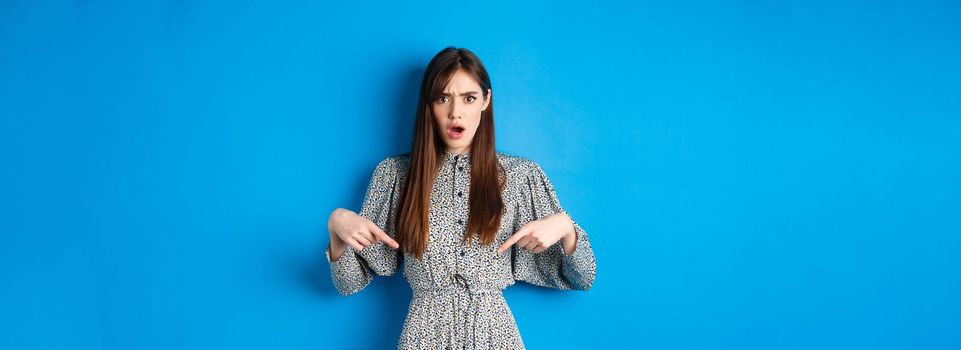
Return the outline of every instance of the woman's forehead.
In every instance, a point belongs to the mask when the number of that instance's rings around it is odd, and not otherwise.
[[[476,80],[469,73],[459,70],[454,73],[444,90],[445,93],[475,91],[480,91],[480,86]]]

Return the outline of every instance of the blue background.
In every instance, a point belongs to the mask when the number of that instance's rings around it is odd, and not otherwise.
[[[0,348],[245,349],[392,348],[399,336],[411,292],[401,275],[376,279],[364,292],[345,298],[334,291],[322,250],[328,239],[326,217],[336,206],[358,210],[373,168],[382,158],[407,151],[421,73],[432,55],[449,44],[474,50],[492,73],[499,150],[537,160],[555,184],[563,205],[590,235],[598,260],[598,277],[590,292],[557,291],[519,283],[505,291],[528,348],[580,348],[603,345],[656,349],[961,349],[961,20],[961,5],[954,1],[846,1],[783,2],[673,1],[668,3],[442,2],[409,5],[391,1],[333,5],[312,1],[5,1],[0,9]]]

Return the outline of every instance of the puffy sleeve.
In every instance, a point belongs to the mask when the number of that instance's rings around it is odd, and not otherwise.
[[[563,243],[559,241],[544,251],[538,253],[512,246],[514,278],[535,285],[566,290],[570,289],[589,290],[593,283],[596,272],[596,260],[587,233],[572,217],[576,238],[576,248],[571,255],[564,254]],[[515,232],[528,222],[541,219],[556,213],[565,212],[560,203],[552,183],[538,164],[530,162],[530,171],[521,184],[520,195]]]
[[[331,277],[335,286],[339,293],[345,296],[353,294],[365,288],[372,280],[374,275],[390,276],[397,272],[401,250],[394,249],[383,242],[368,246],[357,252],[352,246],[347,245],[339,260],[331,261],[330,251],[331,246],[329,241],[325,254],[331,270]],[[393,219],[396,209],[396,199],[399,181],[398,176],[398,171],[393,158],[387,158],[377,165],[372,175],[359,215],[370,220],[396,240]]]

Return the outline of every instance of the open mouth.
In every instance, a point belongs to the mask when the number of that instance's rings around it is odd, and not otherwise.
[[[464,134],[465,128],[461,126],[455,126],[448,128],[448,135],[453,138],[458,138]]]

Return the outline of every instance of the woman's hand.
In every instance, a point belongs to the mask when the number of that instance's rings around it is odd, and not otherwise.
[[[497,251],[498,254],[502,253],[510,248],[515,242],[518,248],[531,250],[535,253],[540,253],[561,239],[565,254],[571,255],[576,247],[576,235],[572,221],[566,212],[560,212],[549,216],[539,220],[532,221],[526,224],[499,247]]]
[[[351,246],[357,251],[361,251],[366,247],[383,241],[394,249],[399,249],[399,244],[391,238],[373,222],[366,218],[346,209],[338,208],[332,212],[328,221],[328,227],[331,237],[331,261],[338,260],[347,244]]]

